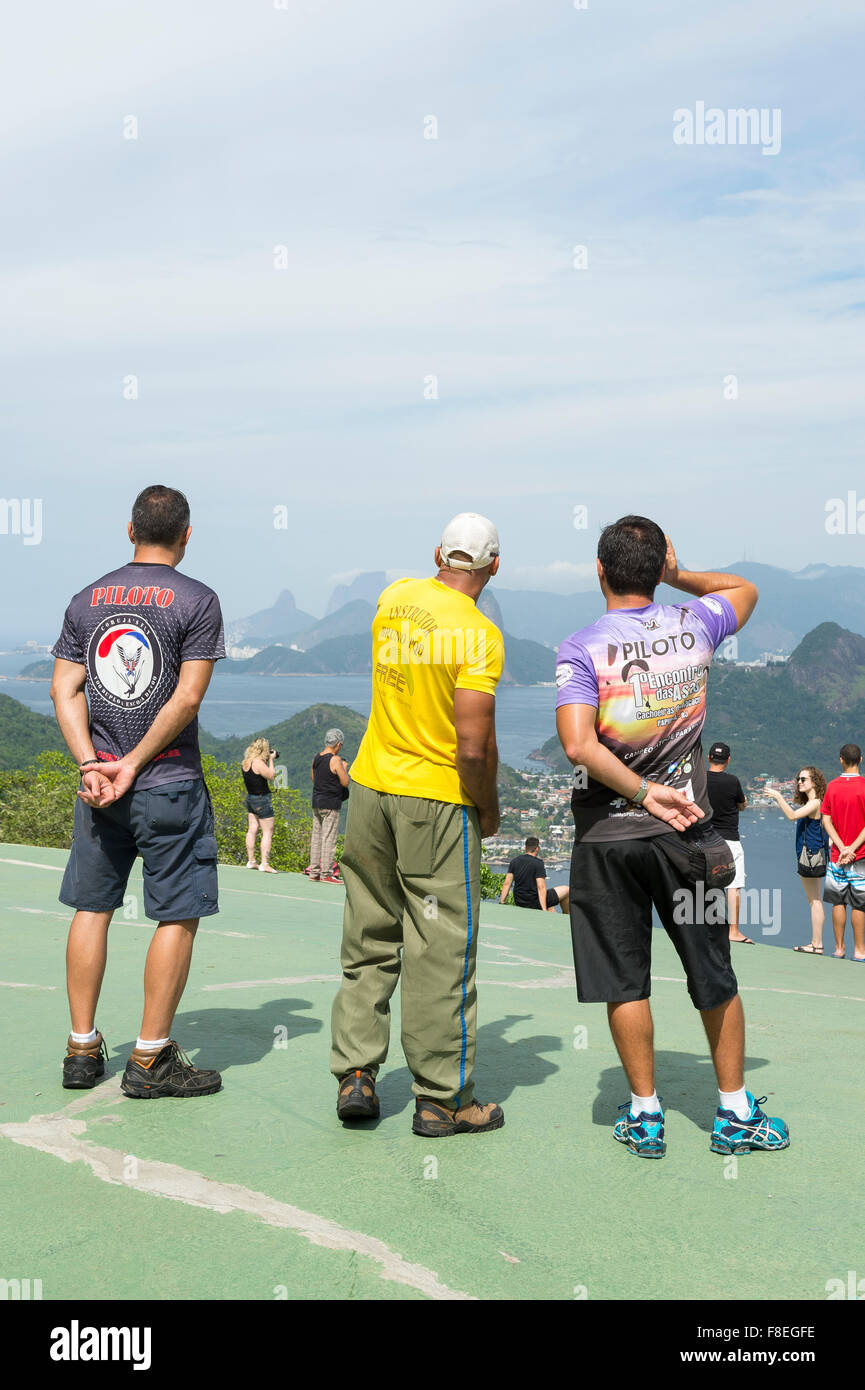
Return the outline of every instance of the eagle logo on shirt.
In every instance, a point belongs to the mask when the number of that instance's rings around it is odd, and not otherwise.
[[[105,619],[93,630],[87,650],[86,663],[91,689],[105,700],[117,707],[132,709],[148,701],[156,689],[162,673],[162,655],[159,643],[151,624],[135,616],[134,621],[124,621],[116,615]]]

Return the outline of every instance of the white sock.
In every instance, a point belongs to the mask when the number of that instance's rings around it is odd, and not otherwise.
[[[94,1027],[88,1034],[78,1034],[73,1032],[70,1034],[72,1041],[78,1044],[83,1044],[93,1042],[97,1039],[97,1031]]]
[[[636,1118],[642,1112],[649,1114],[657,1113],[661,1110],[659,1099],[655,1091],[650,1097],[641,1097],[632,1092],[631,1095],[631,1114]]]
[[[751,1111],[751,1107],[747,1097],[746,1089],[744,1087],[736,1092],[726,1093],[719,1089],[720,1104],[721,1108],[731,1110],[741,1120],[747,1119]]]
[[[162,1039],[152,1040],[146,1040],[139,1037],[136,1042],[136,1050],[150,1051],[154,1050],[158,1050],[164,1046],[171,1040],[167,1037]]]

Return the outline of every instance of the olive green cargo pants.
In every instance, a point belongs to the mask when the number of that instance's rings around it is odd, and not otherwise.
[[[343,980],[333,1006],[331,1070],[336,1077],[361,1067],[375,1075],[387,1055],[390,1027],[390,998],[401,976],[401,1043],[414,1080],[412,1091],[452,1107],[470,1103],[476,1039],[476,1000],[475,971],[480,880],[480,836],[477,810],[473,807],[382,793],[353,782],[341,868],[346,892],[341,959]]]

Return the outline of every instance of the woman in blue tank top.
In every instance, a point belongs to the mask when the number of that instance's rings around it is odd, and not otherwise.
[[[821,807],[826,788],[826,780],[821,771],[811,765],[801,769],[797,776],[794,804],[791,808],[777,789],[767,789],[767,794],[774,799],[787,819],[796,823],[796,842],[797,870],[810,906],[811,922],[811,940],[809,944],[793,947],[796,951],[808,954],[822,954],[825,913],[822,900],[822,881],[825,876],[828,857],[828,838],[823,828]]]

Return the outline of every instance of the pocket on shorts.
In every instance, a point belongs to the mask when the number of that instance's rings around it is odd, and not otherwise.
[[[193,845],[193,876],[196,895],[199,899],[203,911],[215,908],[218,900],[217,873],[217,841],[214,835],[203,835]]]
[[[188,787],[179,785],[174,787],[170,786],[164,788],[148,790],[146,796],[145,818],[148,828],[159,833],[176,833],[188,828],[190,808],[190,791]]]
[[[410,877],[428,877],[434,872],[436,844],[436,804],[416,798],[405,798],[407,805],[397,807],[396,826],[397,866],[401,873]]]

